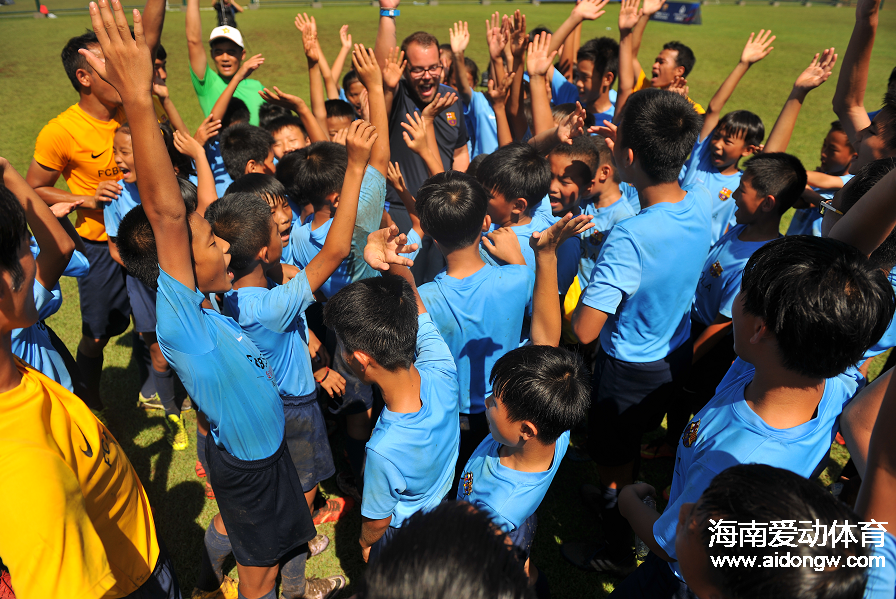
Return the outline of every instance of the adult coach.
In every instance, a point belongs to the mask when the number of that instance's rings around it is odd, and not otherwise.
[[[121,334],[127,329],[131,312],[125,281],[126,271],[113,260],[109,252],[103,218],[102,202],[116,199],[122,188],[115,181],[121,177],[114,159],[112,147],[114,132],[125,120],[118,92],[95,73],[78,50],[85,49],[102,59],[103,55],[95,34],[91,32],[70,39],[62,51],[62,61],[67,75],[79,96],[79,101],[53,119],[41,130],[36,142],[34,156],[26,177],[27,182],[47,204],[81,202],[77,207],[76,230],[83,240],[90,267],[88,274],[78,278],[82,320],[82,337],[77,350],[77,363],[88,392],[87,403],[94,408],[101,408],[99,392],[103,363],[103,350],[111,337]],[[64,191],[54,187],[61,174],[71,191]]]
[[[408,122],[407,115],[420,111],[434,100],[437,94],[457,91],[439,83],[443,67],[440,61],[439,44],[437,37],[419,30],[403,40],[401,47],[408,65],[393,95],[389,124],[390,144],[393,161],[398,162],[409,191],[413,196],[429,176],[423,160],[407,146],[402,137],[404,129],[399,123]],[[451,169],[465,171],[470,161],[467,145],[468,136],[464,120],[463,103],[459,100],[441,113],[434,121],[435,135],[442,164],[446,171]],[[399,15],[399,0],[381,0],[379,22],[374,52],[382,68],[385,64],[389,51],[396,46],[396,19]],[[437,250],[429,251],[432,245],[431,239],[426,235],[414,269],[418,281],[430,280],[445,265],[441,256]],[[406,210],[394,189],[388,187],[386,200],[390,203],[389,214],[403,233],[411,229],[411,223]]]

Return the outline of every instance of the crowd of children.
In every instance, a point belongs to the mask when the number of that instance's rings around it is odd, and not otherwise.
[[[647,76],[638,59],[643,31],[663,0],[622,0],[617,39],[581,40],[581,23],[603,17],[608,0],[580,0],[556,31],[527,29],[525,14],[493,15],[485,25],[490,62],[484,70],[464,54],[471,36],[467,22],[453,23],[447,44],[420,30],[398,43],[399,1],[381,0],[375,44],[354,44],[346,26],[333,64],[325,58],[314,17],[295,18],[310,76],[310,102],[253,78],[266,58],[247,55],[232,0],[215,2],[219,26],[203,37],[199,0],[185,3],[190,78],[206,119],[191,136],[168,94],[163,0],[151,0],[129,20],[118,0],[99,0],[89,6],[93,31],[69,40],[61,60],[80,101],[43,127],[25,178],[0,157],[0,511],[8,516],[0,536],[0,596],[180,598],[182,589],[143,484],[102,417],[103,348],[133,322],[134,357],[141,375],[138,408],[163,411],[172,450],[192,450],[182,412],[197,410],[196,470],[219,511],[205,531],[193,599],[329,599],[346,586],[345,576],[306,577],[306,562],[331,544],[315,527],[360,508],[359,552],[368,565],[358,597],[550,597],[549,575],[531,559],[540,507],[577,433],[588,437],[573,459],[594,461],[598,479],[581,481],[583,505],[599,516],[600,530],[581,530],[558,549],[573,566],[618,577],[612,597],[697,597],[892,598],[896,592],[896,387],[889,369],[868,386],[869,360],[896,345],[896,85],[892,77],[880,111],[868,114],[864,96],[880,0],[860,0],[846,55],[824,48],[799,75],[770,133],[756,113],[722,110],[747,71],[774,52],[772,31],[751,33],[733,70],[704,108],[687,95],[696,56],[682,41],[665,43]],[[815,171],[786,151],[806,95],[825,82],[840,62],[834,113]],[[77,276],[83,327],[75,358],[45,321],[61,304],[60,277]],[[836,437],[852,456],[844,472],[853,492],[835,496],[817,483]],[[642,460],[662,460],[672,485],[660,491],[638,480]],[[331,441],[337,433],[348,465],[339,472]],[[318,485],[334,476],[342,495],[323,496]],[[227,577],[223,565],[232,554],[240,579]],[[639,566],[635,536],[650,550]],[[795,207],[786,236],[780,234],[783,216]],[[665,422],[665,435],[642,442]],[[71,191],[54,188],[61,175]]]

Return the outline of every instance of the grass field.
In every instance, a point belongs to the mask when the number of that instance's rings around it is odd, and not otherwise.
[[[702,26],[689,27],[652,23],[645,36],[642,58],[647,63],[665,40],[680,39],[693,48],[699,60],[689,80],[692,97],[705,105],[737,60],[749,32],[770,27],[778,37],[773,54],[752,69],[730,101],[726,110],[745,108],[760,114],[769,130],[795,79],[816,52],[833,45],[842,56],[852,29],[854,9],[829,7],[704,5]],[[136,369],[131,360],[131,336],[129,332],[113,340],[107,348],[103,387],[108,423],[137,470],[152,500],[160,532],[172,554],[182,587],[189,594],[197,574],[203,531],[217,510],[215,503],[205,499],[200,481],[194,476],[195,436],[188,451],[174,453],[165,440],[161,413],[145,413],[134,407],[138,390]],[[5,49],[0,64],[0,98],[5,124],[0,140],[0,152],[23,174],[31,159],[35,137],[46,122],[78,99],[63,73],[58,54],[68,38],[90,26],[86,13],[61,16],[53,21],[3,17],[9,10],[26,8],[27,0],[0,9],[0,35]],[[579,505],[578,485],[598,481],[593,463],[565,461],[540,509],[540,524],[533,559],[548,574],[555,597],[602,596],[613,588],[613,578],[580,572],[564,562],[559,553],[560,542],[595,536],[598,522]],[[263,53],[268,61],[255,75],[261,82],[301,95],[308,94],[307,72],[299,35],[292,24],[296,8],[265,8],[238,16],[249,54]],[[447,39],[447,27],[458,17],[469,21],[475,33],[468,53],[482,68],[488,59],[481,25],[490,11],[523,8],[530,24],[556,28],[567,15],[571,5],[501,5],[402,6],[398,24],[400,36],[422,28]],[[363,571],[357,544],[360,521],[357,509],[347,520],[319,527],[334,540],[328,552],[309,561],[309,575],[323,576],[342,570],[350,580],[349,597]],[[182,12],[168,13],[163,41],[168,53],[169,81],[173,99],[190,128],[199,124],[202,115],[190,85]],[[833,115],[830,106],[839,66],[830,81],[807,98],[790,149],[810,169],[817,165],[820,146]],[[316,17],[326,55],[332,60],[338,50],[338,26],[349,23],[355,42],[374,43],[376,9],[369,6],[341,6],[308,11]],[[867,108],[875,109],[884,91],[886,78],[896,62],[896,37],[882,33],[877,40],[869,77]],[[74,352],[80,332],[78,293],[73,280],[63,280],[65,304],[49,323]],[[640,477],[661,489],[671,482],[671,459],[645,464]],[[603,20],[584,24],[583,39],[601,35],[616,37],[616,5],[611,5]],[[821,479],[826,485],[848,459],[844,449],[835,445],[832,465]],[[887,10],[881,13],[880,32],[895,31],[896,12]],[[87,0],[43,0],[50,6],[82,6]],[[212,12],[202,13],[206,33],[214,26]],[[334,478],[322,484],[326,493],[337,493]],[[195,432],[195,412],[187,413],[188,429]],[[871,370],[875,374],[882,364],[880,358]]]

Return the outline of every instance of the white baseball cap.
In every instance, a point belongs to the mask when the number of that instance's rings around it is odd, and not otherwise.
[[[209,40],[211,42],[223,38],[229,39],[242,48],[245,47],[242,36],[238,29],[228,26],[220,26],[214,28],[211,32]]]

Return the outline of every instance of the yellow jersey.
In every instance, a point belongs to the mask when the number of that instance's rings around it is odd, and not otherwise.
[[[79,105],[75,104],[49,122],[40,132],[36,142],[34,158],[41,166],[61,172],[72,194],[93,196],[99,183],[104,180],[117,180],[121,177],[112,152],[114,132],[126,120],[122,110],[111,121],[101,121],[87,114]],[[76,230],[84,238],[92,241],[103,242],[107,240],[103,218],[103,210],[77,210]]]
[[[145,491],[133,467],[110,432],[94,416],[78,397],[15,357],[22,380],[17,387],[0,395],[0,511],[4,520],[0,532],[0,555],[10,574],[18,599],[62,597],[117,598],[129,595],[149,579],[158,558],[159,550],[152,511]]]
[[[633,89],[633,93],[651,87],[650,81],[646,77],[645,71],[641,70],[635,85]],[[695,110],[699,114],[705,114],[705,109],[698,103],[688,97],[688,101],[692,104]]]

